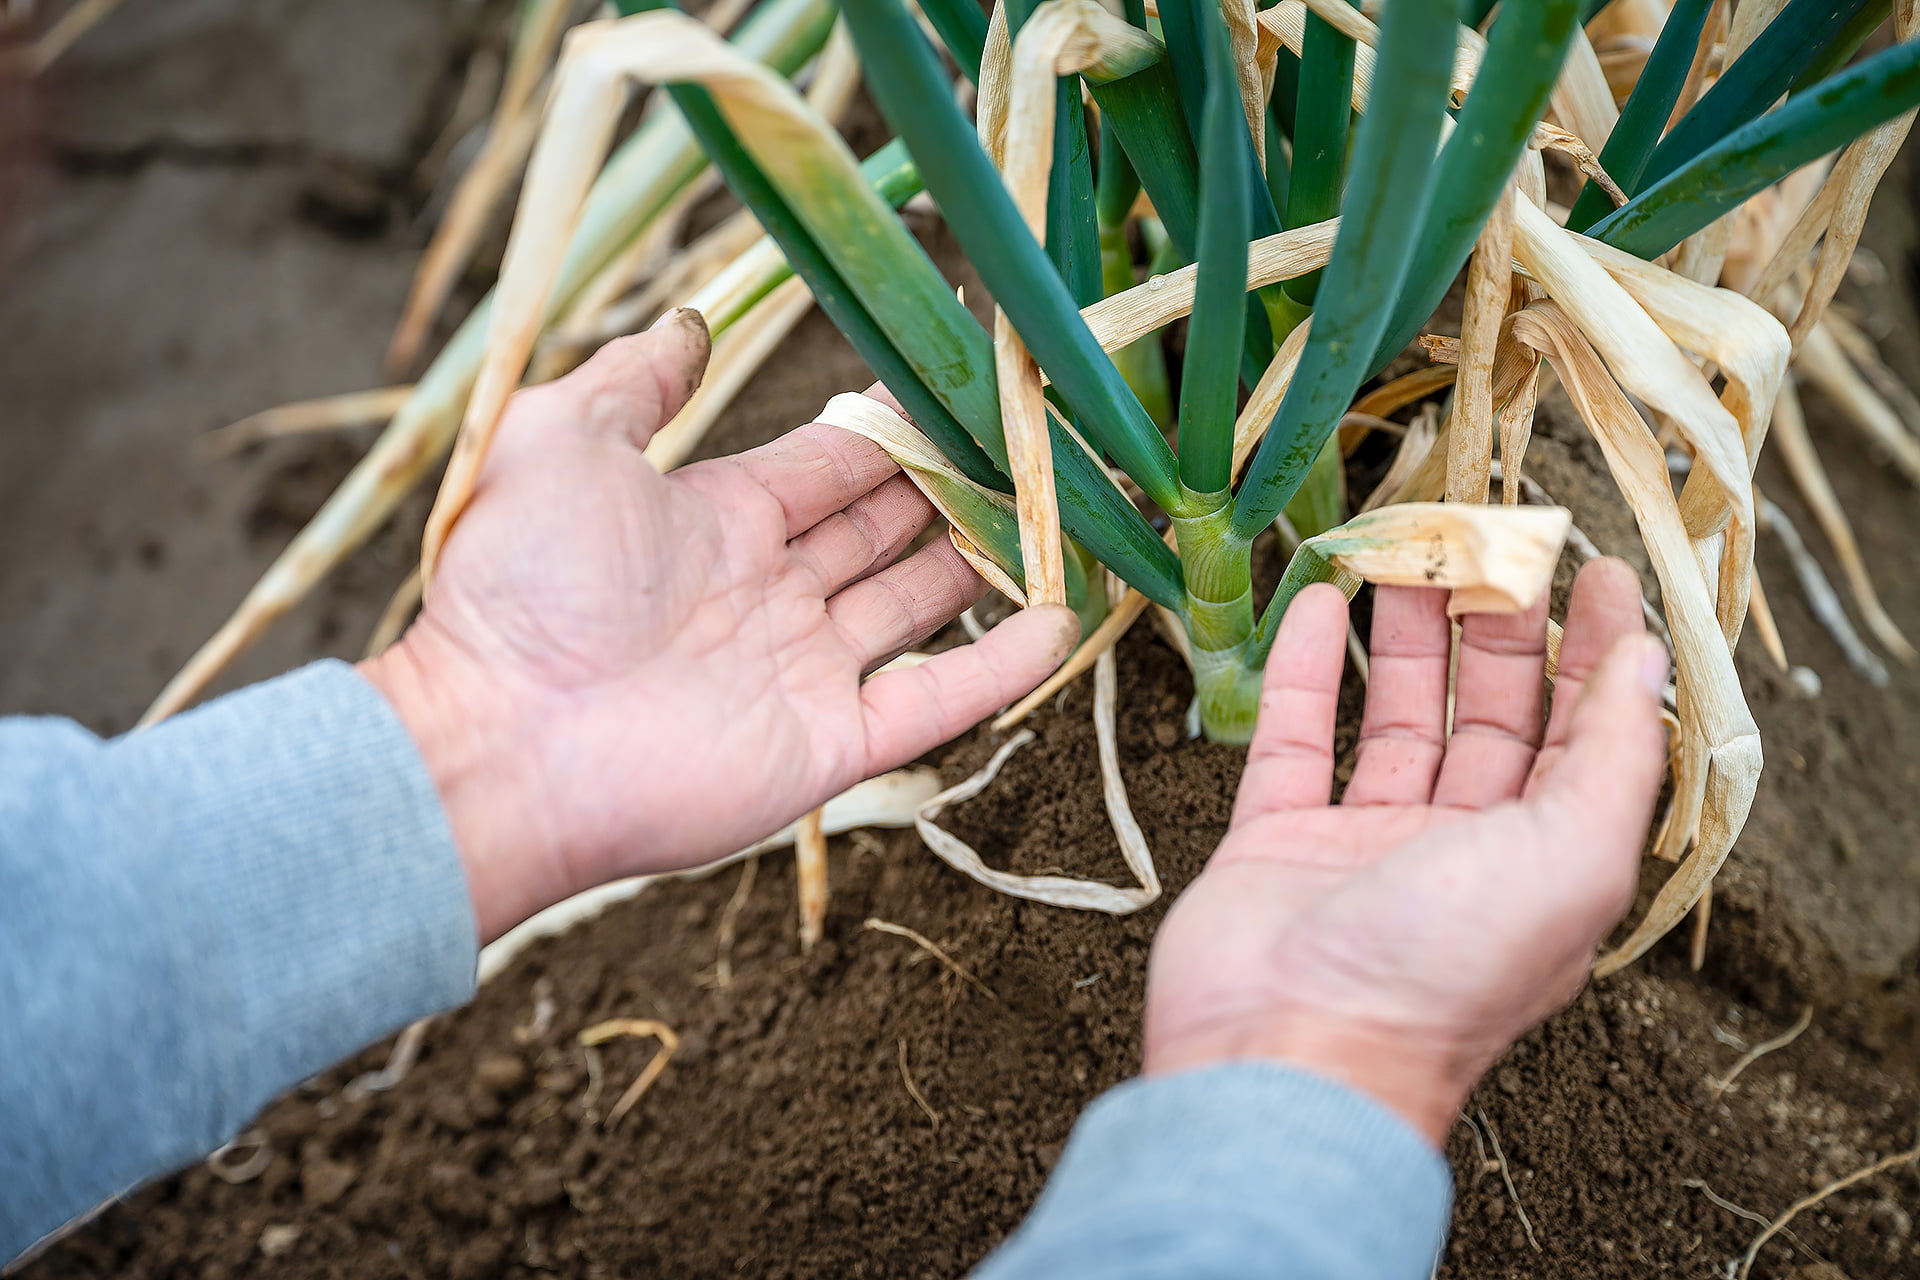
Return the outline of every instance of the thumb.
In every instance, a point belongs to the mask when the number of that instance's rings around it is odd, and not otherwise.
[[[682,307],[666,313],[644,332],[609,342],[573,373],[529,394],[566,398],[566,409],[587,430],[622,437],[641,449],[679,412],[701,384],[713,345],[703,315],[693,308]]]
[[[1572,843],[1611,850],[1617,847],[1631,850],[1630,863],[1636,863],[1668,759],[1659,708],[1670,663],[1663,643],[1643,632],[1619,640],[1587,682],[1571,718],[1565,750],[1531,792],[1528,804],[1548,811],[1563,830],[1588,832],[1593,838]]]

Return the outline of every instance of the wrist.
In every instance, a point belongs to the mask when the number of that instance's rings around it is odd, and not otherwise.
[[[416,626],[402,641],[356,666],[359,673],[386,699],[416,747],[443,806],[467,882],[481,943],[489,941],[532,914],[572,893],[549,821],[552,808],[541,802],[511,693],[490,680],[464,678],[456,655],[448,654],[427,626]]]
[[[1287,1026],[1284,1019],[1195,1028],[1172,1037],[1148,1037],[1142,1075],[1157,1076],[1240,1062],[1267,1062],[1294,1067],[1342,1084],[1388,1108],[1441,1148],[1478,1074],[1460,1069],[1449,1057],[1411,1043],[1407,1037],[1350,1025],[1308,1022]]]

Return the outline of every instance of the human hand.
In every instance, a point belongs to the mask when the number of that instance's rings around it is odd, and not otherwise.
[[[1666,759],[1658,703],[1668,667],[1665,649],[1643,631],[1637,578],[1622,561],[1594,561],[1576,579],[1550,717],[1543,730],[1545,601],[1528,614],[1463,619],[1451,738],[1445,729],[1450,637],[1444,590],[1381,588],[1376,599],[1368,698],[1353,776],[1339,805],[1329,805],[1347,610],[1339,590],[1310,587],[1288,609],[1267,667],[1260,716],[1229,833],[1207,867],[1172,908],[1154,944],[1147,991],[1144,1070],[1151,1076],[1243,1059],[1280,1061],[1340,1080],[1392,1108],[1439,1145],[1476,1080],[1513,1041],[1571,1000],[1585,980],[1597,944],[1633,903],[1641,852]]]
[[[760,449],[659,474],[641,451],[698,386],[710,345],[699,314],[680,310],[645,334],[610,345],[572,375],[514,398],[465,514],[448,540],[422,614],[400,643],[362,666],[419,745],[451,818],[484,942],[550,903],[615,877],[688,868],[752,843],[863,778],[907,762],[1038,685],[1078,641],[1078,622],[1066,608],[1025,610],[982,639],[914,668],[862,681],[862,675],[938,629],[981,595],[983,584],[944,537],[900,560],[934,518],[933,508],[877,445],[832,427],[808,425]]]

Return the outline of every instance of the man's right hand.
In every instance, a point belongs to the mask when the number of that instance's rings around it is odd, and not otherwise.
[[[1369,690],[1355,770],[1340,805],[1331,805],[1332,745],[1348,614],[1335,588],[1311,587],[1288,610],[1267,668],[1260,717],[1230,832],[1204,872],[1173,907],[1155,944],[1147,992],[1145,1070],[1150,1076],[1246,1059],[1285,1062],[1341,1081],[1389,1106],[1439,1145],[1476,1080],[1513,1041],[1571,1000],[1585,980],[1597,944],[1632,904],[1644,840],[1666,760],[1659,702],[1668,667],[1665,648],[1644,633],[1637,577],[1620,561],[1596,561],[1579,574],[1570,608],[1550,720],[1544,714],[1545,601],[1528,614],[1463,619],[1451,732],[1447,721],[1450,631],[1444,591],[1382,588],[1376,601]]]

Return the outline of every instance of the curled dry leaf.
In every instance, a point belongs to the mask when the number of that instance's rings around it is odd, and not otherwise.
[[[1449,503],[1400,503],[1375,509],[1303,542],[1301,547],[1362,580],[1381,585],[1448,588],[1452,591],[1451,614],[1521,612],[1535,604],[1550,586],[1554,568],[1572,522],[1567,508],[1532,506],[1496,507]]]
[[[1633,513],[1662,589],[1675,650],[1680,726],[1673,745],[1674,796],[1658,850],[1670,858],[1693,846],[1628,938],[1598,963],[1596,973],[1606,975],[1631,962],[1683,919],[1722,865],[1750,809],[1762,765],[1759,734],[1741,690],[1728,640],[1716,616],[1713,589],[1672,490],[1662,449],[1582,331],[1556,301],[1530,305],[1515,318],[1515,334],[1549,360],[1603,452],[1618,487]]]

